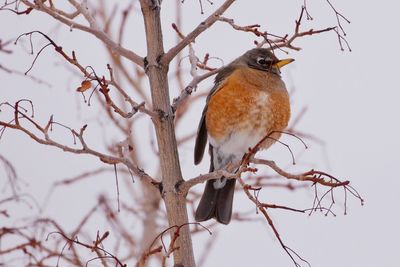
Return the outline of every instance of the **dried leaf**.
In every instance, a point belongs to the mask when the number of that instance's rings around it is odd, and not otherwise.
[[[100,160],[105,163],[110,164],[117,164],[121,162],[120,160],[107,157],[100,157]]]
[[[77,91],[80,92],[84,92],[89,89],[90,89],[92,85],[90,81],[88,80],[86,80],[82,82],[80,87],[77,88]]]

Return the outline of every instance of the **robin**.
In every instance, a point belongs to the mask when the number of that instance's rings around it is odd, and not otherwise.
[[[271,138],[267,138],[260,147],[267,150],[280,136],[280,132],[287,127],[290,116],[290,105],[288,92],[280,75],[280,68],[295,60],[287,59],[280,60],[266,48],[256,48],[248,51],[225,67],[219,72],[215,79],[215,84],[208,95],[198,128],[194,154],[194,161],[196,165],[201,162],[207,141],[209,138],[209,151],[211,159],[210,172],[224,168],[229,164],[239,163],[250,148],[254,146],[267,135],[272,133]],[[231,221],[233,198],[236,179],[222,178],[207,181],[205,189],[195,214],[196,221],[205,221],[212,218],[223,224],[227,224]]]

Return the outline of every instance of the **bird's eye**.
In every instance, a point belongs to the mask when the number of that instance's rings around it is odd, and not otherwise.
[[[258,58],[257,59],[257,63],[261,65],[267,65],[267,62],[265,58],[260,57]]]

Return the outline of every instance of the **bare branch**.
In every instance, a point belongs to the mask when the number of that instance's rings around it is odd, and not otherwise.
[[[26,74],[20,71],[13,69],[11,69],[2,65],[0,65],[0,70],[2,70],[10,74],[12,74],[27,78],[38,84],[42,84],[50,88],[52,87],[52,85],[46,81],[35,76],[29,75]]]
[[[186,226],[191,225],[195,225],[200,227],[205,230],[212,236],[212,232],[208,228],[197,222],[192,223],[186,223],[182,225],[178,226],[177,225],[171,226],[164,230],[155,237],[153,241],[148,248],[142,255],[139,261],[136,265],[138,267],[144,266],[149,257],[150,256],[163,251],[164,249],[165,254],[163,257],[162,266],[165,266],[165,262],[170,256],[174,251],[180,249],[176,245],[177,240],[180,234],[181,229]],[[169,232],[174,229],[176,230],[172,233],[172,237],[168,249],[165,244],[163,238],[165,234]],[[153,247],[159,239],[161,243],[161,246]]]
[[[13,197],[13,199],[16,199],[18,197],[17,190],[17,173],[14,167],[9,160],[2,155],[0,153],[0,161],[3,165],[4,168],[6,172],[6,175],[8,179],[8,183],[11,189]]]
[[[168,52],[163,55],[160,61],[160,63],[166,65],[182,50],[190,43],[193,42],[196,38],[198,36],[207,29],[211,27],[218,19],[220,15],[221,15],[232,5],[235,0],[226,0],[218,9],[205,20],[202,22],[190,33],[180,42],[175,46],[171,48]]]
[[[268,44],[271,50],[278,49],[286,48],[298,51],[302,48],[293,45],[294,41],[299,38],[306,36],[309,36],[326,32],[333,31],[337,34],[338,40],[341,50],[343,50],[342,42],[345,42],[350,52],[351,49],[345,37],[346,35],[344,31],[340,22],[339,18],[343,18],[346,22],[350,22],[338,12],[336,10],[328,1],[335,13],[338,20],[338,26],[330,27],[323,29],[316,30],[310,29],[306,31],[300,31],[300,26],[305,12],[307,19],[312,19],[308,12],[306,6],[302,6],[301,11],[299,17],[295,22],[295,27],[294,32],[289,38],[289,33],[284,36],[279,36],[275,34],[270,33],[267,31],[259,31],[260,26],[259,24],[255,24],[244,26],[242,26],[235,24],[234,20],[226,17],[219,16],[218,20],[227,23],[232,26],[232,28],[238,31],[248,32],[252,33],[257,37],[263,37],[263,40],[260,42],[254,41],[258,48]],[[338,31],[338,27],[342,31],[340,32]]]
[[[202,75],[193,77],[192,81],[188,84],[178,97],[177,97],[173,99],[172,107],[173,111],[176,111],[180,104],[188,98],[197,87],[198,84],[202,81],[218,73],[221,69],[221,68],[210,71]]]
[[[265,33],[259,31],[258,28],[261,27],[259,24],[255,24],[244,26],[240,26],[236,24],[235,23],[233,19],[228,18],[221,16],[219,16],[218,20],[224,22],[225,22],[232,26],[233,29],[240,31],[247,32],[251,32],[255,34],[257,36],[261,36],[265,34]]]
[[[244,183],[244,182],[239,176],[238,180],[239,182],[242,186],[247,197],[256,205],[257,211],[260,210],[263,215],[271,228],[276,238],[279,242],[281,246],[291,259],[296,267],[300,267],[301,266],[296,259],[296,257],[306,264],[310,267],[311,266],[307,261],[302,258],[294,251],[285,244],[282,239],[269,214],[267,213],[266,208],[258,199],[258,194],[252,195],[249,190],[254,190],[252,187]],[[254,189],[258,191],[260,190],[258,189]]]
[[[79,62],[74,51],[72,51],[72,57],[65,53],[62,47],[57,45],[50,37],[40,31],[33,31],[21,35],[16,39],[15,43],[17,43],[22,36],[30,36],[31,47],[33,47],[31,38],[34,33],[39,34],[49,41],[49,43],[42,47],[37,54],[29,69],[24,73],[26,74],[32,69],[38,57],[43,50],[50,45],[54,47],[55,51],[61,55],[66,61],[75,66],[80,70],[85,77],[92,80],[96,80],[99,86],[101,87],[99,91],[103,94],[106,100],[106,104],[112,107],[114,111],[120,115],[124,118],[130,118],[139,111],[151,116],[157,116],[157,114],[145,108],[145,103],[143,102],[139,104],[132,100],[132,99],[122,88],[115,80],[111,66],[107,63],[107,68],[111,77],[109,81],[104,78],[104,76],[101,78],[97,75],[95,71],[91,66],[85,67],[79,63]],[[129,102],[132,110],[129,112],[125,112],[116,105],[109,95],[109,85],[113,85],[117,90],[123,97],[124,101]],[[90,88],[90,85],[83,87],[83,83],[88,81],[86,79],[76,91],[83,93],[86,89]],[[90,73],[88,69],[92,71]],[[89,105],[90,103],[90,97],[89,99]]]
[[[180,96],[173,99],[172,108],[173,112],[177,111],[178,107],[182,105],[182,104],[186,102],[188,96],[196,89],[198,84],[205,79],[209,77],[218,73],[222,68],[217,69],[208,67],[207,63],[209,59],[209,54],[205,55],[203,62],[202,62],[196,57],[195,52],[191,43],[189,43],[189,53],[190,69],[190,73],[193,78],[191,82],[182,90]],[[175,30],[179,37],[183,40],[187,37],[181,32],[176,24],[172,24],[173,29]],[[197,68],[205,69],[210,71],[202,75],[197,75]],[[179,111],[177,114],[177,120],[181,117]]]
[[[68,241],[68,244],[75,244],[88,249],[95,252],[100,251],[106,255],[105,257],[108,258],[115,260],[117,266],[125,267],[126,265],[121,262],[117,257],[100,246],[99,246],[102,241],[106,238],[107,238],[109,234],[110,233],[106,232],[100,237],[98,234],[96,239],[93,243],[93,245],[89,244],[79,241],[77,237],[70,238],[63,233],[61,232],[53,232],[48,235],[48,237],[53,234],[57,234],[61,235],[64,239]],[[101,259],[101,257],[98,258]]]
[[[102,162],[113,165],[116,164],[121,163],[128,167],[133,173],[145,181],[151,184],[156,185],[159,183],[151,177],[127,158],[123,157],[118,157],[105,154],[92,149],[86,144],[85,140],[83,135],[87,125],[85,125],[81,128],[79,132],[71,129],[71,131],[74,137],[77,137],[81,144],[82,148],[75,148],[61,144],[51,139],[48,133],[48,127],[42,127],[32,119],[19,110],[21,107],[19,106],[20,100],[14,106],[6,102],[2,104],[10,107],[14,109],[14,123],[7,123],[3,121],[0,121],[0,126],[7,128],[15,129],[23,132],[31,138],[37,142],[41,144],[56,147],[64,151],[77,154],[87,154],[95,156],[99,158]],[[36,129],[44,135],[44,137],[40,137],[28,129],[24,127],[20,124],[20,118],[28,121],[35,126]],[[47,125],[54,123],[51,117]]]
[[[320,184],[325,186],[334,187],[340,187],[349,185],[350,181],[345,181],[341,182],[336,178],[326,173],[319,171],[311,170],[307,172],[300,174],[291,174],[285,171],[278,167],[274,161],[267,160],[263,159],[254,159],[250,162],[257,164],[267,165],[279,174],[287,179],[291,179],[299,181],[307,181]],[[325,181],[324,177],[328,177],[329,181]]]
[[[197,176],[197,177],[189,179],[180,185],[179,189],[182,194],[187,194],[190,188],[198,184],[203,183],[209,180],[216,179],[218,179],[222,177],[229,178],[236,178],[240,176],[241,172],[239,171],[236,173],[232,173],[226,170],[222,169],[221,170],[217,170],[213,172],[206,174]]]
[[[36,5],[32,3],[27,0],[22,0],[20,1],[30,8],[34,9],[38,11],[46,13],[51,16],[55,19],[68,26],[72,29],[75,28],[89,33],[93,35],[103,42],[107,46],[117,53],[131,61],[142,67],[144,66],[144,62],[143,58],[132,51],[122,47],[117,43],[110,39],[105,32],[98,28],[96,23],[94,19],[89,16],[85,17],[90,22],[90,27],[77,23],[69,18],[55,11],[54,8],[46,6],[45,4],[40,1],[35,1]],[[78,4],[76,7],[77,12],[88,15],[88,11]]]
[[[11,54],[12,52],[12,50],[7,48],[7,46],[11,44],[12,42],[11,40],[7,41],[4,42],[4,41],[0,39],[0,52],[6,53],[7,54]],[[0,9],[1,11],[1,7]]]

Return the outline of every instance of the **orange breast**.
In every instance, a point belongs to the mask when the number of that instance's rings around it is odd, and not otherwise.
[[[281,80],[279,76],[269,73],[247,68],[243,68],[235,71],[226,79],[222,83],[219,89],[209,100],[206,116],[206,125],[208,133],[216,142],[222,143],[234,132],[241,132],[245,134],[252,135],[260,139],[272,131],[281,131],[287,126],[290,116],[289,98],[284,84]],[[265,142],[264,147],[270,146],[273,142]],[[273,137],[278,138],[279,134]]]

